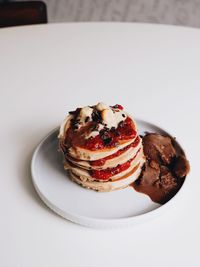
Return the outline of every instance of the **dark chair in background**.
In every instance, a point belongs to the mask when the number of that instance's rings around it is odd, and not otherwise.
[[[0,27],[6,27],[13,26],[26,25],[43,23],[47,23],[47,10],[46,5],[44,2],[40,1],[28,1],[26,2],[8,2],[0,3]]]

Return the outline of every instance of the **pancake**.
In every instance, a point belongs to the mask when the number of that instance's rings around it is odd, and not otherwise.
[[[118,156],[116,156],[113,158],[109,159],[105,160],[105,162],[104,164],[99,166],[94,164],[97,161],[83,161],[77,160],[73,158],[66,156],[66,159],[75,165],[81,168],[88,170],[92,168],[92,169],[99,170],[103,169],[116,167],[119,163],[120,162],[121,164],[126,162],[132,158],[134,157],[134,156],[141,147],[142,149],[142,142],[140,136],[139,138],[139,142],[136,147],[128,147],[130,148]],[[123,148],[126,149],[126,148],[127,147]],[[117,153],[119,151],[118,149]],[[106,157],[104,158],[106,159]]]
[[[138,163],[143,161],[144,159],[143,150],[140,150],[133,159],[130,164],[130,167],[129,167],[123,171],[120,172],[106,179],[104,178],[96,178],[91,175],[91,170],[88,170],[90,171],[78,167],[72,164],[68,161],[67,160],[64,166],[65,169],[69,169],[75,174],[82,180],[86,180],[93,181],[95,180],[102,181],[106,182],[105,181],[111,180],[113,181],[119,179],[132,170]],[[102,170],[104,171],[111,170],[109,169],[110,168]]]
[[[78,147],[74,147],[69,149],[69,155],[72,157],[82,160],[89,160],[91,161],[98,160],[105,157],[109,156],[115,153],[119,150],[134,142],[135,139],[130,139],[132,140],[124,141],[120,141],[116,148],[106,148],[99,150],[97,151],[99,152],[89,150],[84,148]]]
[[[80,177],[75,174],[71,171],[69,171],[72,180],[84,187],[90,189],[101,192],[107,192],[114,191],[114,190],[126,188],[126,187],[134,182],[139,176],[141,172],[141,169],[143,165],[143,162],[140,162],[125,176],[121,179],[120,179],[113,181],[102,182],[100,181],[90,181],[88,180],[84,181],[80,179]]]

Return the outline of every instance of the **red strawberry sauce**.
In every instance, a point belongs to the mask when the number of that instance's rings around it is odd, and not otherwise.
[[[137,137],[134,142],[127,146],[119,150],[115,153],[113,154],[98,160],[92,161],[90,161],[90,165],[93,166],[103,166],[107,160],[114,158],[118,156],[119,156],[125,152],[130,148],[132,147],[136,147],[139,143],[140,139],[141,138]]]
[[[108,180],[110,177],[115,175],[121,172],[126,170],[131,166],[131,162],[134,160],[138,153],[139,153],[140,149],[139,149],[134,157],[126,162],[122,164],[120,164],[113,168],[108,168],[104,170],[91,170],[89,171],[91,176],[96,179],[99,180]]]
[[[135,126],[131,118],[127,117],[123,122],[121,122],[117,128],[113,130],[110,130],[106,132],[106,136],[109,140],[109,142],[105,142],[105,140],[103,139],[101,134],[97,135],[96,137],[92,137],[88,139],[85,139],[85,132],[87,132],[90,127],[93,127],[95,123],[93,122],[89,123],[86,127],[81,127],[83,128],[79,130],[81,131],[75,131],[71,126],[66,133],[65,141],[65,145],[68,147],[76,147],[76,146],[88,149],[89,150],[94,151],[107,148],[112,148],[117,146],[120,142],[120,141],[127,140],[135,138],[137,133],[136,132]]]

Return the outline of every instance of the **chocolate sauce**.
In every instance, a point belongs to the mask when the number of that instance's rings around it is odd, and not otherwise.
[[[158,134],[148,134],[144,136],[143,141],[144,153],[147,159],[144,165],[140,176],[131,186],[138,192],[148,195],[151,199],[153,201],[160,204],[164,204],[172,198],[178,191],[181,187],[190,168],[189,163],[186,158],[183,151],[179,152],[181,151],[174,145],[174,140],[168,137],[163,136]]]
[[[159,178],[155,175],[151,176],[145,175],[147,176],[142,176],[135,181],[132,185],[133,188],[138,192],[143,193],[149,196],[151,199],[153,201],[160,204],[164,204],[170,200],[179,190],[183,183],[185,178],[178,179],[172,175],[172,174],[169,170],[166,175]]]

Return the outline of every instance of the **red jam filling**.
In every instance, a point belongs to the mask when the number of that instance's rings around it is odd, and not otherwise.
[[[131,118],[127,117],[124,121],[120,123],[118,127],[116,129],[107,131],[108,132],[101,134],[101,133],[95,137],[90,137],[89,139],[85,139],[85,132],[86,132],[92,127],[94,123],[92,122],[86,126],[81,128],[79,131],[75,131],[71,126],[66,133],[65,141],[65,145],[68,147],[74,147],[76,146],[88,149],[89,150],[93,151],[106,148],[112,148],[117,146],[118,145],[120,140],[127,140],[135,138],[137,133],[136,132],[134,124]],[[106,134],[106,138],[105,140],[105,135]]]
[[[113,154],[98,160],[92,161],[90,161],[90,165],[93,166],[103,166],[107,160],[114,158],[118,156],[119,156],[125,152],[130,148],[132,147],[136,147],[139,143],[140,139],[141,138],[137,137],[134,142],[127,146],[119,150],[115,153]]]
[[[126,170],[131,166],[131,162],[134,160],[138,153],[139,153],[140,149],[139,149],[135,156],[133,158],[122,164],[120,164],[113,168],[108,168],[104,170],[91,170],[89,171],[91,176],[96,179],[99,180],[107,180],[111,177],[117,174]]]

